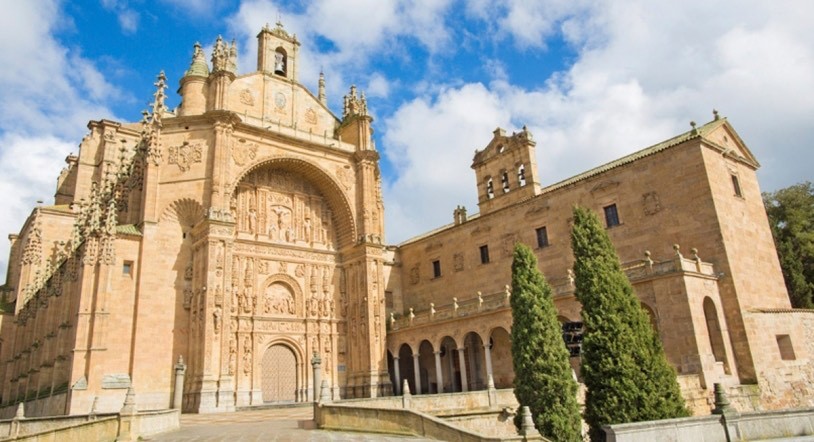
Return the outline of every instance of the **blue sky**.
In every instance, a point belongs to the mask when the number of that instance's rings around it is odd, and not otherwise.
[[[798,0],[779,2],[752,0],[686,1],[606,0],[321,0],[309,1],[233,0],[35,0],[23,2],[4,0],[7,4],[0,19],[0,158],[0,191],[6,198],[0,229],[16,233],[37,200],[52,201],[56,178],[68,153],[76,152],[89,120],[108,118],[134,122],[151,97],[155,75],[164,69],[171,84],[169,105],[179,104],[175,90],[197,40],[208,50],[218,35],[238,42],[240,73],[255,69],[255,36],[263,24],[281,20],[301,41],[300,81],[315,91],[319,71],[326,72],[329,106],[339,114],[343,95],[353,83],[367,93],[383,168],[388,242],[395,243],[451,221],[453,208],[460,203],[477,212],[474,174],[469,167],[474,149],[485,147],[497,125],[513,131],[527,124],[537,141],[538,162],[544,185],[552,183],[685,131],[692,120],[702,123],[711,119],[713,107],[729,118],[762,164],[759,176],[764,190],[773,190],[812,178],[814,126],[814,1]],[[6,243],[0,249],[0,267],[5,269]]]

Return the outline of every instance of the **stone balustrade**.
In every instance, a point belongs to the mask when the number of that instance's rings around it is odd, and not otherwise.
[[[410,307],[406,315],[401,316],[391,313],[389,325],[391,331],[395,331],[437,322],[468,317],[495,312],[510,308],[511,287],[507,285],[502,291],[486,294],[479,292],[474,297],[462,299],[453,296],[452,303],[439,306],[431,302],[428,308],[419,310],[414,307]],[[645,258],[623,263],[621,267],[632,283],[645,279],[679,273],[693,273],[707,277],[717,279],[712,264],[701,260],[696,249],[692,249],[693,258],[685,258],[680,252],[679,245],[674,245],[675,255],[672,259],[661,261],[653,261],[650,256],[650,252],[645,252]],[[568,276],[549,280],[552,288],[554,298],[573,296],[575,289],[573,273],[569,269]]]

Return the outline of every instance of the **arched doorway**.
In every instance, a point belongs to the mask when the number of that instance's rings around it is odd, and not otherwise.
[[[262,360],[262,396],[264,402],[293,402],[296,400],[297,382],[297,359],[295,354],[289,347],[280,344],[276,344],[267,349],[264,354]]]

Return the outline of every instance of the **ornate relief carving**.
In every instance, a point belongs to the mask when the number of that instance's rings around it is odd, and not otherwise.
[[[203,148],[201,142],[196,142],[192,143],[185,141],[179,146],[173,146],[168,149],[169,154],[168,161],[169,164],[176,164],[179,168],[181,172],[187,171],[193,163],[200,163],[202,160],[202,152]]]
[[[306,122],[310,124],[316,124],[317,122],[317,115],[314,109],[312,108],[308,108],[305,112],[304,117]]]
[[[453,259],[454,271],[458,272],[464,270],[464,257],[462,253],[455,253]]]
[[[287,171],[261,169],[248,175],[237,190],[234,205],[238,232],[246,232],[256,236],[260,240],[332,250],[335,242],[332,213],[321,193],[299,174]]]
[[[248,162],[256,158],[258,147],[255,143],[246,143],[245,140],[237,140],[239,141],[232,144],[232,157],[236,165],[243,166]]]
[[[240,102],[249,106],[254,106],[255,102],[254,96],[249,88],[244,88],[240,93]]]
[[[353,170],[348,166],[336,166],[336,175],[338,180],[343,186],[347,190],[349,190],[353,184],[354,178]]]
[[[275,282],[266,287],[265,294],[264,313],[278,315],[295,315],[295,301],[294,294],[288,286],[279,282]]]
[[[503,258],[508,258],[512,256],[515,243],[517,242],[517,233],[510,233],[512,234],[507,234],[503,236],[502,241],[502,248],[501,250]]]
[[[643,208],[645,215],[653,215],[659,212],[662,208],[660,204],[659,196],[656,191],[653,191],[643,194],[642,198],[642,202]]]
[[[420,269],[419,264],[415,264],[410,270],[410,283],[413,284],[417,284],[420,280]]]

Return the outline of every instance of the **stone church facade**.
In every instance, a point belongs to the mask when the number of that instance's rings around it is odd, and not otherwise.
[[[510,251],[517,240],[535,246],[542,270],[552,282],[576,371],[579,367],[579,305],[574,299],[568,233],[571,205],[582,204],[602,213],[638,296],[649,313],[692,404],[703,404],[714,382],[724,383],[755,408],[811,404],[814,314],[790,308],[755,176],[758,163],[723,117],[674,138],[562,182],[544,187],[536,167],[533,135],[525,129],[512,135],[496,129],[492,141],[473,158],[481,214],[468,216],[464,207],[454,209],[454,223],[396,246],[385,246],[380,170],[365,98],[351,86],[339,117],[328,110],[323,77],[315,95],[298,82],[298,40],[279,24],[258,33],[257,71],[238,76],[236,47],[217,38],[209,63],[198,44],[180,85],[181,105],[173,111],[165,107],[166,77],[159,75],[152,107],[138,123],[93,120],[76,156],[71,155],[58,179],[54,204],[35,207],[18,234],[12,236],[7,284],[2,287],[7,310],[0,320],[0,403],[6,412],[25,400],[27,416],[118,411],[131,387],[140,410],[180,407],[187,412],[220,412],[254,404],[311,401],[323,380],[334,399],[399,395],[404,380],[416,394],[510,387],[513,379],[509,346]]]

